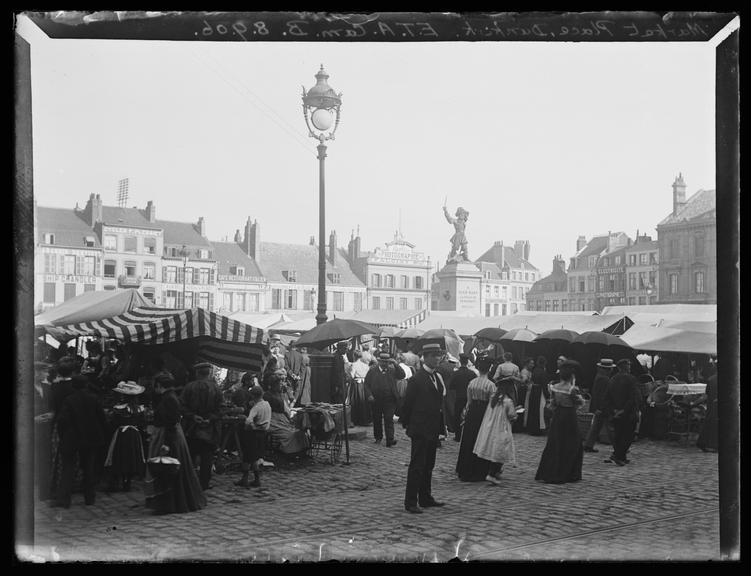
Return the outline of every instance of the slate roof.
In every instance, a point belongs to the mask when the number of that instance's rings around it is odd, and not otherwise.
[[[81,213],[73,209],[61,208],[53,208],[36,206],[38,242],[44,243],[44,233],[55,233],[55,245],[85,248],[84,237],[94,237],[94,248],[101,248],[101,243],[99,237],[86,223]]]
[[[549,292],[566,292],[568,288],[567,283],[567,278],[568,276],[566,272],[555,266],[552,273],[534,283],[528,293]]]
[[[595,236],[583,247],[580,253],[576,254],[576,258],[594,255],[598,256],[608,247],[608,238],[607,234],[602,236]]]
[[[715,190],[699,190],[687,200],[686,204],[680,209],[676,215],[670,214],[660,222],[657,226],[661,226],[699,219],[703,217],[712,217],[716,207],[716,201]]]
[[[170,245],[202,246],[211,247],[211,243],[204,237],[199,234],[196,225],[191,223],[169,221],[163,220],[156,220],[155,224],[157,228],[161,228],[163,231],[164,242],[165,246]]]
[[[513,247],[507,246],[494,245],[480,256],[475,262],[477,264],[484,262],[496,263],[500,261],[500,249],[504,249],[504,261],[510,268],[536,270],[538,270],[534,265],[520,257],[516,252]]]
[[[230,266],[242,266],[245,270],[245,276],[253,276],[260,277],[262,274],[256,262],[246,254],[238,244],[234,242],[211,242],[214,252],[214,256],[217,261],[219,275],[230,275]]]
[[[102,220],[104,224],[116,226],[131,226],[150,229],[161,229],[159,221],[153,222],[149,222],[140,209],[136,208],[131,208],[107,206],[102,206]]]
[[[270,282],[288,282],[282,272],[288,270],[294,270],[296,274],[296,282],[300,284],[318,284],[318,245],[302,245],[262,242],[260,243],[261,255],[258,265],[263,276]],[[364,287],[364,285],[352,271],[346,259],[337,251],[335,266],[327,258],[326,265],[327,274],[334,272],[339,272],[341,281],[338,285]],[[327,247],[326,254],[328,258],[329,251]],[[327,279],[327,285],[331,282]]]

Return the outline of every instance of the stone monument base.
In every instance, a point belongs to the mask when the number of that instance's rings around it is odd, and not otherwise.
[[[461,311],[479,315],[482,314],[480,298],[481,280],[482,274],[475,264],[469,261],[448,263],[436,274],[439,280],[438,311]]]

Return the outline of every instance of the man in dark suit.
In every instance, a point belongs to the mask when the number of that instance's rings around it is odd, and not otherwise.
[[[468,368],[469,356],[465,354],[460,354],[460,367],[454,372],[448,385],[449,390],[453,390],[455,394],[454,409],[454,438],[457,442],[461,440],[461,414],[467,402],[467,389],[470,381],[477,377],[477,373]]]
[[[96,458],[98,450],[104,445],[107,439],[107,423],[103,408],[97,396],[88,390],[88,380],[85,376],[75,375],[72,381],[74,392],[63,400],[57,422],[60,439],[60,453],[62,460],[62,470],[56,505],[69,509],[71,502],[71,495],[77,460],[83,472],[83,484],[85,504],[90,505],[95,503],[96,467]]]
[[[433,498],[431,491],[431,482],[439,436],[442,426],[442,408],[445,389],[443,379],[436,369],[444,353],[439,344],[425,344],[422,349],[422,368],[409,380],[401,416],[401,422],[411,440],[411,453],[404,504],[406,510],[412,513],[422,513],[424,507],[439,507],[445,505]]]
[[[631,362],[627,359],[622,359],[617,362],[618,373],[611,378],[605,397],[603,411],[606,416],[612,419],[614,428],[613,435],[613,454],[609,460],[621,467],[629,462],[626,456],[634,437],[638,406],[637,402],[638,394],[636,378],[631,373]]]
[[[371,404],[373,419],[373,427],[375,442],[381,443],[383,435],[383,428],[385,428],[387,448],[396,444],[393,419],[399,397],[396,381],[405,378],[405,372],[391,357],[389,353],[381,352],[378,358],[378,366],[371,368],[365,376],[364,383],[368,399]]]

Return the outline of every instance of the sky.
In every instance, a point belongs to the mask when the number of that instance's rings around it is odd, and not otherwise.
[[[115,205],[118,180],[129,177],[129,206],[143,207],[152,199],[159,219],[188,222],[204,216],[209,240],[230,240],[248,217],[259,221],[262,241],[304,244],[318,232],[318,164],[314,140],[308,137],[302,113],[302,87],[311,88],[321,63],[329,74],[329,84],[342,95],[342,120],[326,158],[326,231],[335,230],[343,247],[358,226],[365,251],[391,241],[397,228],[435,263],[444,265],[454,228],[443,217],[444,201],[453,215],[459,205],[469,211],[467,234],[470,258],[476,259],[497,240],[512,246],[516,240],[530,240],[530,261],[545,275],[551,273],[553,256],[560,254],[567,262],[575,252],[577,238],[618,231],[656,235],[655,227],[672,209],[672,182],[682,172],[689,195],[715,186],[714,44],[701,42],[659,43],[440,42],[433,43],[167,42],[104,40],[50,40],[31,24],[21,31],[31,43],[34,193],[39,206],[83,207],[91,193],[100,194],[107,205]]]

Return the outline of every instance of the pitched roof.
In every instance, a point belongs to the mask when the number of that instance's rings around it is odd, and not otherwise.
[[[258,265],[264,277],[270,282],[288,282],[282,272],[293,269],[296,273],[296,282],[302,284],[316,284],[318,280],[318,246],[260,242],[261,256]],[[327,258],[326,263],[327,274],[337,271],[340,275],[340,285],[362,287],[364,285],[351,270],[347,261],[341,254],[337,253],[335,266]],[[325,251],[328,257],[328,250]]]
[[[163,230],[164,245],[173,244],[178,245],[183,244],[187,246],[203,246],[210,247],[211,243],[204,237],[199,234],[194,224],[190,223],[178,222],[162,220],[155,220],[155,226]]]
[[[44,234],[49,233],[55,234],[55,245],[74,247],[85,247],[84,237],[94,237],[94,248],[102,248],[99,238],[83,219],[81,214],[72,209],[62,208],[52,208],[37,206],[36,210],[37,218],[38,242],[44,243]]]
[[[131,208],[108,206],[102,206],[102,219],[104,224],[118,226],[132,226],[150,229],[160,229],[161,227],[158,222],[149,222],[140,209],[136,208]]]
[[[485,262],[496,263],[500,262],[500,250],[503,249],[504,262],[510,268],[538,270],[534,265],[520,257],[512,246],[503,246],[499,244],[495,244],[478,258],[474,263]]]
[[[246,254],[238,244],[234,242],[212,242],[210,243],[214,250],[214,256],[217,261],[218,267],[218,274],[223,275],[230,275],[230,266],[242,266],[245,270],[245,276],[253,276],[260,277],[262,274],[256,262]]]
[[[716,201],[715,190],[699,190],[687,200],[686,204],[680,208],[676,215],[670,214],[656,226],[660,226],[698,219],[704,217],[712,217],[716,207]]]
[[[567,291],[567,273],[559,268],[558,266],[554,266],[553,271],[547,276],[539,280],[533,284],[529,291],[530,293],[545,292],[554,292]]]
[[[607,234],[602,236],[595,236],[583,247],[580,253],[576,254],[576,257],[586,257],[592,255],[598,255],[608,247],[608,238]]]

